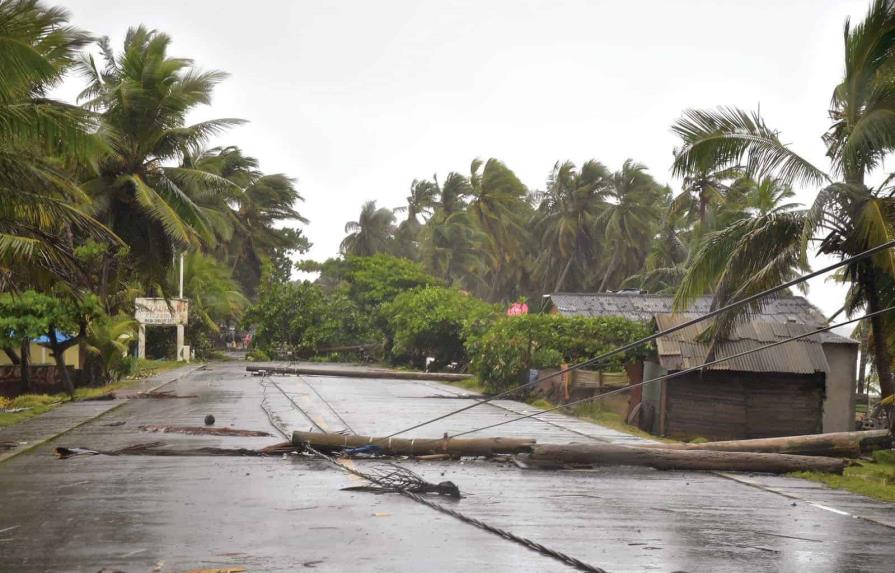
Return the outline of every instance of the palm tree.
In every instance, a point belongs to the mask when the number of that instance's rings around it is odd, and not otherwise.
[[[648,247],[661,219],[663,199],[666,190],[648,174],[645,166],[628,159],[623,165],[621,170],[615,172],[611,178],[611,183],[604,194],[606,198],[604,210],[596,220],[597,227],[601,232],[607,249],[612,255],[603,275],[598,290],[602,292],[612,285],[618,285],[627,277],[642,268],[642,263],[646,256]]]
[[[413,260],[418,258],[419,246],[419,235],[423,225],[419,220],[420,216],[430,215],[435,207],[439,191],[436,180],[418,180],[414,179],[411,185],[410,194],[406,200],[408,205],[394,209],[395,213],[406,211],[406,219],[399,224],[395,236],[397,247],[397,254]]]
[[[718,168],[744,164],[748,173],[757,177],[773,174],[782,181],[824,185],[810,209],[803,213],[769,214],[761,229],[768,232],[746,234],[728,259],[714,263],[731,267],[732,258],[764,262],[752,264],[757,278],[735,286],[711,285],[721,303],[757,292],[763,285],[780,284],[790,269],[786,264],[798,264],[810,242],[819,241],[818,252],[846,258],[895,238],[893,193],[885,184],[873,189],[865,185],[865,177],[879,167],[884,156],[895,148],[895,28],[895,0],[874,0],[863,22],[853,27],[846,21],[844,33],[845,74],[840,84],[834,89],[830,113],[833,124],[823,137],[833,167],[829,175],[803,159],[781,142],[777,132],[769,128],[758,113],[750,114],[735,108],[687,111],[672,129],[682,137],[683,145],[676,155],[673,171],[682,176],[698,165],[712,164]],[[884,309],[883,298],[895,272],[895,254],[891,251],[847,265],[841,275],[850,283],[849,310],[863,306],[870,313]],[[895,393],[892,377],[891,350],[887,343],[884,317],[877,315],[870,319],[875,360],[883,396]],[[683,303],[698,290],[691,285],[678,299]],[[694,275],[690,285],[699,284],[700,265],[690,271]]]
[[[377,253],[390,251],[393,239],[395,215],[392,210],[385,208],[376,208],[376,201],[367,201],[362,207],[361,212],[357,221],[348,222],[345,226],[345,232],[349,233],[340,244],[340,250],[344,255],[365,256],[371,256]]]
[[[577,262],[579,270],[584,270],[595,258],[599,240],[596,234],[596,222],[605,207],[603,196],[610,183],[611,174],[605,166],[597,161],[592,160],[585,163],[579,173],[571,161],[556,163],[547,183],[547,189],[540,197],[540,201],[533,224],[540,237],[542,249],[535,262],[535,269],[546,283],[547,277],[558,275],[553,287],[554,292],[560,291],[566,283],[573,265]]]
[[[472,192],[467,178],[457,173],[453,172],[448,174],[443,185],[440,189],[433,214],[421,230],[421,260],[425,268],[434,275],[445,280],[448,285],[457,285],[467,289],[480,288],[485,284],[481,281],[483,261],[479,247],[484,238],[474,227],[467,211],[466,197]]]
[[[106,37],[99,42],[104,62],[102,69],[89,54],[80,63],[81,70],[91,81],[79,97],[86,107],[100,114],[101,123],[99,131],[111,150],[99,164],[96,176],[83,184],[94,200],[94,212],[130,246],[132,257],[143,276],[152,283],[161,284],[175,249],[192,249],[214,244],[217,238],[214,222],[201,204],[200,192],[238,194],[239,187],[224,178],[195,168],[170,165],[181,161],[190,150],[199,149],[210,136],[241,122],[234,119],[219,119],[186,125],[186,115],[199,105],[210,103],[212,88],[225,77],[221,72],[197,72],[189,59],[168,57],[170,38],[164,34],[141,27],[128,30],[121,53],[115,54]],[[110,257],[104,268],[100,291],[105,293]]]
[[[0,151],[0,290],[20,288],[33,283],[79,282],[80,272],[72,249],[74,237],[114,242],[113,233],[83,211],[89,199],[73,182],[68,167],[93,161],[101,148],[98,139],[90,134],[94,127],[91,115],[80,108],[49,99],[45,95],[73,64],[78,50],[91,40],[86,33],[67,25],[68,13],[61,8],[47,8],[35,0],[0,0]]]
[[[483,248],[490,275],[486,298],[493,300],[501,297],[514,298],[520,285],[521,276],[527,273],[525,266],[525,249],[527,234],[525,223],[530,217],[531,209],[526,188],[514,173],[497,159],[493,158],[484,163],[478,158],[471,163],[469,182],[471,199],[468,208],[469,218],[487,240]]]
[[[204,193],[211,204],[205,215],[213,222],[217,214],[223,215],[220,226],[221,231],[231,231],[220,237],[221,241],[215,251],[217,257],[228,263],[235,278],[249,297],[256,295],[261,278],[263,261],[275,258],[279,253],[305,249],[309,246],[300,230],[290,227],[278,227],[279,223],[286,221],[309,222],[295,208],[296,203],[305,200],[297,191],[294,180],[283,174],[264,174],[258,168],[258,160],[244,154],[238,147],[214,148],[200,153],[191,161],[190,166],[225,178],[241,190],[230,199],[226,193]],[[202,201],[196,201],[202,207]]]

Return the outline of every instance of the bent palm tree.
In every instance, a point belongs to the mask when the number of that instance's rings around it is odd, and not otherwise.
[[[82,211],[88,202],[87,197],[73,182],[67,167],[82,162],[92,162],[101,148],[98,140],[89,133],[94,127],[92,116],[83,110],[45,97],[45,92],[59,82],[74,61],[77,51],[91,40],[87,34],[67,25],[68,13],[60,8],[45,8],[35,0],[0,0],[0,290],[33,281],[75,281],[80,272],[72,251],[71,234],[107,241],[114,241],[113,233]]]
[[[596,232],[596,221],[605,207],[603,195],[610,184],[611,173],[602,163],[593,160],[585,162],[579,173],[572,162],[556,163],[547,183],[547,190],[542,194],[533,225],[539,234],[543,249],[535,262],[536,271],[546,284],[547,276],[557,276],[553,289],[554,293],[560,291],[566,283],[575,262],[582,268],[595,258],[599,240]]]
[[[196,106],[209,103],[213,87],[225,77],[221,72],[197,72],[189,59],[168,57],[169,36],[141,27],[128,30],[121,53],[115,54],[106,38],[99,42],[105,64],[101,69],[89,54],[80,62],[80,70],[91,82],[79,96],[86,108],[100,113],[100,133],[111,150],[99,164],[96,177],[83,184],[94,200],[94,212],[128,244],[141,272],[151,282],[161,285],[175,249],[196,248],[216,242],[215,225],[221,221],[213,221],[201,205],[200,192],[210,194],[239,192],[238,186],[220,176],[190,167],[174,166],[191,150],[200,149],[208,137],[242,121],[233,119],[216,119],[187,126],[186,117]],[[108,269],[106,264],[101,290],[105,292]]]
[[[345,226],[345,232],[349,233],[340,244],[340,250],[344,255],[367,256],[382,252],[386,252],[390,250],[393,239],[395,217],[393,211],[386,208],[376,208],[376,201],[369,201],[363,204],[358,221],[348,222]]]
[[[672,127],[685,143],[675,156],[673,172],[680,176],[691,172],[695,166],[710,164],[719,168],[743,164],[752,176],[774,175],[786,183],[797,181],[824,187],[807,213],[768,214],[749,224],[760,226],[745,233],[724,259],[723,248],[713,266],[732,266],[733,259],[758,261],[754,277],[733,290],[717,279],[723,275],[705,274],[705,265],[693,265],[676,301],[680,309],[699,291],[698,283],[714,291],[716,306],[761,291],[763,286],[782,283],[794,265],[801,266],[809,243],[819,239],[819,252],[845,258],[882,244],[894,238],[892,192],[883,186],[873,189],[864,184],[865,176],[879,167],[884,156],[895,148],[895,0],[874,0],[863,22],[853,27],[846,21],[844,33],[845,76],[834,90],[830,113],[834,123],[823,137],[832,166],[831,176],[809,163],[780,141],[778,133],[768,127],[758,113],[749,113],[733,108],[688,111]],[[889,250],[874,257],[849,264],[841,274],[850,284],[849,310],[864,306],[869,313],[881,310],[895,271],[895,254]],[[895,393],[892,377],[892,351],[888,344],[883,316],[871,318],[875,362],[883,397]]]

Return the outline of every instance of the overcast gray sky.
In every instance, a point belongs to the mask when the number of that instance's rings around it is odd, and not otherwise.
[[[224,70],[232,75],[216,91],[213,106],[198,113],[195,118],[238,117],[251,121],[221,138],[219,144],[234,144],[260,159],[264,172],[284,172],[296,178],[306,202],[299,209],[312,221],[304,230],[314,244],[310,256],[319,260],[336,254],[345,222],[355,219],[363,201],[374,199],[382,206],[402,205],[412,179],[455,171],[466,173],[473,158],[500,157],[531,189],[542,188],[554,161],[570,159],[578,164],[593,157],[616,169],[629,157],[646,164],[656,179],[679,189],[669,172],[675,140],[668,127],[684,108],[730,104],[752,109],[760,103],[764,115],[800,153],[826,168],[820,136],[826,129],[829,98],[842,70],[842,28],[845,18],[862,19],[870,0],[646,0],[460,1],[154,0],[148,3],[111,0],[46,0],[69,8],[77,25],[120,44],[128,26],[144,24],[173,36],[172,55],[193,58],[201,68]],[[829,314],[841,305],[842,290],[815,280],[809,298]],[[79,81],[75,78],[60,92],[67,98],[78,92]],[[802,202],[812,201],[814,189],[800,192]]]

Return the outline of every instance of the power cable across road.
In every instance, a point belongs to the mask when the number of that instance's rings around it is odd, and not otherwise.
[[[576,570],[588,573],[608,573],[606,570],[586,563],[576,558],[531,540],[464,514],[405,489],[397,488],[394,492],[439,512],[454,518],[560,562]],[[376,476],[344,464],[306,444],[304,448],[313,455],[326,461],[338,469],[378,485],[383,485]],[[307,411],[302,408],[274,381],[270,381],[289,401],[300,412],[323,433],[329,432],[313,419]],[[291,440],[290,432],[275,421],[271,411],[265,407],[263,399],[261,407],[273,427],[287,439]],[[333,408],[315,389],[311,387],[321,400],[345,423],[341,416]],[[266,388],[266,372],[262,377],[262,385]],[[346,427],[353,433],[355,432],[346,423]]]
[[[641,346],[662,337],[684,329],[709,319],[758,301],[765,297],[836,269],[879,253],[885,250],[895,247],[895,239],[812,272],[795,278],[779,285],[749,296],[668,329],[660,331],[587,360],[550,374],[510,388],[504,391],[447,413],[419,423],[393,433],[385,437],[390,438],[428,425],[509,395],[520,390],[569,372],[600,363],[613,356]]]
[[[437,440],[451,439],[522,420],[532,418],[554,411],[587,402],[600,400],[608,396],[628,391],[632,389],[704,369],[723,362],[765,350],[791,342],[807,338],[814,335],[895,310],[895,306],[891,306],[884,309],[853,319],[811,331],[753,349],[728,356],[686,369],[669,373],[668,374],[585,398],[533,413],[506,420],[493,424],[454,434]]]

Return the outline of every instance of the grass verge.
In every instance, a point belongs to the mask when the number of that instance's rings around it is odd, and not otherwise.
[[[17,412],[0,412],[0,427],[10,426],[47,412],[64,403],[70,401],[70,397],[66,394],[24,394],[11,399],[0,397],[0,410],[10,410],[23,409]],[[130,376],[115,383],[97,387],[82,387],[75,390],[74,401],[98,397],[133,385],[147,378],[183,365],[184,363],[171,360],[139,360],[134,371]]]
[[[843,475],[834,475],[815,472],[796,472],[788,475],[819,482],[836,489],[843,489],[866,496],[890,502],[895,502],[895,451],[881,451],[873,452],[874,462],[861,461],[860,465],[856,465],[846,468]]]

